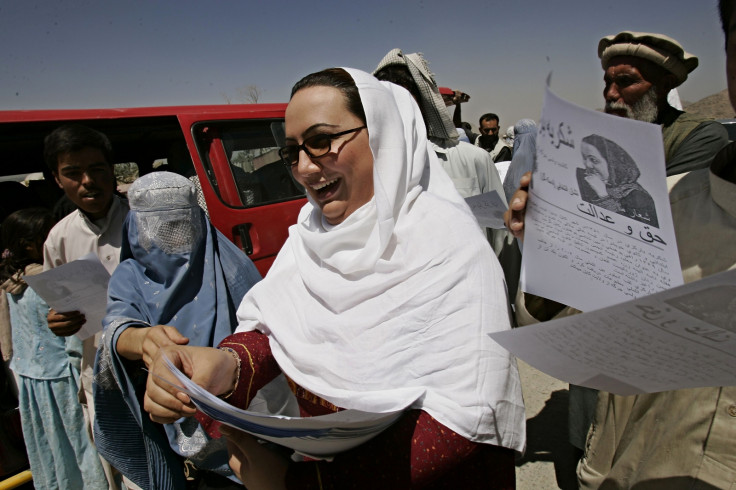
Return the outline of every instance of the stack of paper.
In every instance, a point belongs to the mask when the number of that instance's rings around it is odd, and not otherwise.
[[[360,445],[377,435],[396,421],[404,411],[375,414],[354,410],[346,410],[327,415],[301,418],[266,414],[238,409],[208,392],[193,382],[166,358],[167,365],[180,383],[179,389],[190,396],[196,407],[202,412],[213,419],[251,434],[257,437],[292,449],[303,455],[315,458],[326,458]]]

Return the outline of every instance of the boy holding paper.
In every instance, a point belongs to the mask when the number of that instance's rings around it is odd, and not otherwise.
[[[91,252],[97,255],[105,268],[112,274],[119,262],[119,254],[122,241],[122,225],[128,210],[127,202],[114,194],[116,184],[112,161],[112,147],[109,140],[104,134],[84,126],[76,124],[61,126],[48,135],[44,142],[44,158],[57,183],[77,208],[53,227],[48,236],[43,248],[44,270],[48,270],[75,260]],[[88,434],[91,440],[94,417],[94,407],[92,401],[92,368],[94,364],[97,344],[101,333],[84,340],[80,386],[80,396],[87,424]],[[69,336],[79,331],[86,321],[81,312],[57,312],[51,309],[47,317],[49,328],[58,336]],[[103,464],[110,488],[117,488],[111,466],[103,460]]]

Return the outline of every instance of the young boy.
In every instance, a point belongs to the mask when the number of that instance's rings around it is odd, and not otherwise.
[[[95,253],[111,274],[119,262],[119,254],[122,241],[122,226],[128,210],[127,202],[113,194],[116,187],[112,159],[112,148],[109,140],[104,134],[82,125],[75,124],[59,127],[46,137],[44,143],[44,157],[57,183],[77,209],[58,222],[50,232],[44,246],[44,271],[77,259],[91,252]],[[88,432],[91,440],[94,417],[94,407],[92,401],[92,374],[99,334],[84,341],[82,362],[80,399],[84,409]],[[57,312],[51,309],[47,317],[49,328],[58,336],[68,336],[78,332],[86,320],[80,312]],[[117,488],[111,467],[103,460],[110,489]]]

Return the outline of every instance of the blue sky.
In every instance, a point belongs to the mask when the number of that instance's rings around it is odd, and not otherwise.
[[[226,95],[237,101],[239,88],[254,84],[261,89],[261,102],[286,101],[292,84],[305,74],[330,66],[349,66],[371,71],[389,49],[397,47],[407,52],[423,52],[440,84],[470,93],[471,101],[463,106],[463,119],[476,126],[478,115],[490,111],[499,113],[503,127],[523,117],[537,119],[541,110],[544,78],[552,70],[552,89],[563,98],[592,109],[602,106],[602,72],[596,54],[598,38],[624,30],[662,32],[675,38],[700,59],[700,66],[680,89],[681,98],[692,101],[725,89],[725,59],[715,0],[586,0],[506,2],[488,1],[441,2],[436,0],[336,2],[222,0],[198,1],[164,1],[6,0],[0,4],[0,109],[92,108],[226,103]]]

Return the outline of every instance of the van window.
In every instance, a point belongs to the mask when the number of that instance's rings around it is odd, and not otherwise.
[[[277,139],[279,130],[272,130],[273,121],[234,121],[217,125],[217,137],[212,143],[222,145],[229,164],[233,179],[237,187],[242,207],[249,207],[304,197],[304,190],[293,179],[278,155]],[[283,125],[280,121],[277,126]]]

